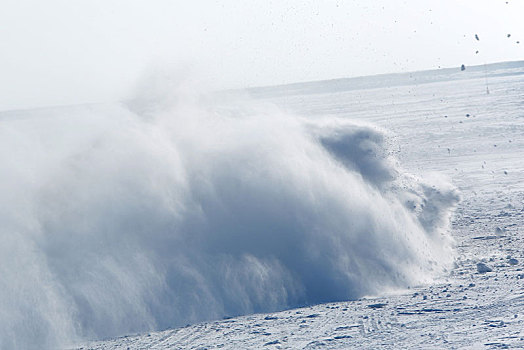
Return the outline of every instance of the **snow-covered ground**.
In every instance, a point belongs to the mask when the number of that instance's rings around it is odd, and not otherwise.
[[[395,144],[393,152],[404,169],[423,178],[430,177],[429,172],[446,173],[460,190],[462,199],[452,219],[451,233],[455,240],[457,254],[454,266],[433,284],[405,289],[387,295],[365,297],[358,300],[330,303],[266,314],[255,314],[190,325],[180,328],[76,345],[76,349],[233,349],[258,348],[277,349],[354,348],[383,349],[396,348],[472,348],[524,348],[524,62],[478,68],[470,72],[448,72],[448,77],[428,72],[425,79],[411,80],[405,74],[403,84],[388,87],[370,83],[364,88],[351,88],[351,81],[337,81],[253,90],[252,94],[260,99],[274,103],[286,111],[316,120],[347,118],[374,123],[390,131]]]
[[[0,113],[0,349],[77,348],[228,348],[387,347],[491,347],[521,346],[523,282],[522,222],[523,206],[523,62],[513,62],[477,67],[336,80],[206,94],[186,82],[147,80],[126,103],[45,108]],[[146,335],[144,331],[173,329]]]

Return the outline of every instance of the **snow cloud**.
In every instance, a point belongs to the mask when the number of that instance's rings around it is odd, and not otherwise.
[[[156,96],[146,85],[140,95],[127,104],[53,108],[0,114],[0,206],[1,237],[0,256],[0,348],[56,347],[83,338],[100,338],[153,329],[161,329],[210,319],[355,298],[431,281],[452,263],[452,241],[447,232],[449,216],[459,197],[454,188],[439,181],[428,183],[405,173],[391,156],[387,133],[373,126],[342,119],[309,120],[285,113],[272,106],[234,95],[200,95],[187,92],[184,84],[171,86],[172,95]]]

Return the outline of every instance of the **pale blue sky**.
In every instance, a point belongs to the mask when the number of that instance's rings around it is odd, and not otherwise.
[[[114,101],[125,97],[140,76],[153,67],[176,71],[191,68],[192,72],[212,88],[232,88],[425,69],[524,59],[524,0],[485,0],[327,1],[232,1],[104,0],[2,0],[0,7],[0,110],[59,104]],[[473,34],[478,34],[481,40],[476,41]]]

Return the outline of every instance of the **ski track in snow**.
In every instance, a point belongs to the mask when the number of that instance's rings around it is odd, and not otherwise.
[[[420,176],[431,170],[447,174],[461,190],[463,198],[454,216],[452,231],[459,252],[455,268],[434,285],[414,288],[389,296],[363,298],[359,300],[326,304],[268,314],[258,314],[192,325],[182,328],[89,343],[75,347],[79,349],[233,349],[258,348],[262,349],[409,348],[439,349],[443,348],[490,349],[524,348],[524,82],[522,68],[488,79],[490,94],[486,94],[485,77],[467,80],[331,93],[275,96],[268,98],[284,109],[314,118],[344,117],[372,122],[392,131],[399,146],[397,155],[403,167]],[[479,264],[483,264],[493,271],[485,272]]]

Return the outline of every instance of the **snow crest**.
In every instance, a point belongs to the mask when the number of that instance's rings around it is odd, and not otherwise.
[[[227,316],[270,311],[322,302],[346,300],[430,281],[451,265],[453,257],[452,241],[448,233],[449,216],[459,198],[455,188],[439,180],[423,181],[403,172],[392,156],[387,133],[373,126],[342,119],[307,120],[252,101],[239,100],[234,104],[213,102],[208,99],[180,94],[168,101],[137,101],[129,105],[89,106],[34,110],[2,117],[0,125],[0,206],[1,237],[0,256],[0,348],[36,348],[60,346],[82,338],[102,338],[152,329],[160,329]]]

